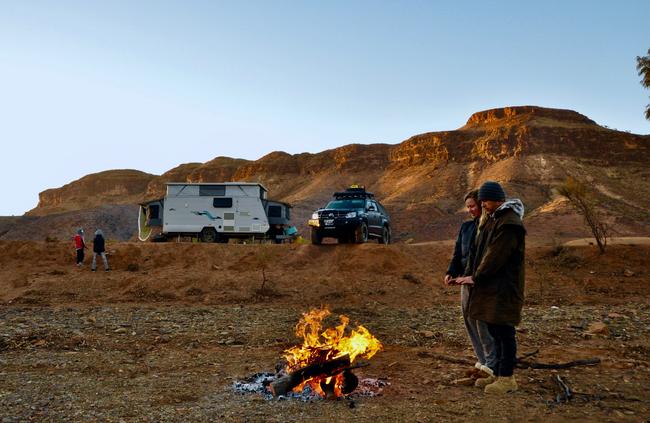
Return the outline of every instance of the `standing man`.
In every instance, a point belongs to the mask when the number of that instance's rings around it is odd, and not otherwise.
[[[93,255],[91,269],[93,272],[96,271],[96,260],[98,255],[101,256],[104,266],[105,272],[110,270],[107,258],[105,251],[105,239],[103,233],[100,229],[97,229],[93,241]]]
[[[520,323],[524,297],[524,274],[525,230],[522,221],[524,206],[519,199],[506,200],[505,193],[501,185],[496,182],[489,181],[480,186],[478,198],[487,217],[479,225],[475,248],[470,250],[467,276],[456,280],[459,284],[468,284],[473,286],[470,297],[469,313],[472,318],[487,323],[489,332],[494,339],[497,360],[495,367],[495,380],[484,388],[486,393],[503,394],[517,390],[517,384],[513,374],[516,362],[516,348],[515,327]]]
[[[74,238],[74,242],[76,251],[76,263],[79,267],[83,265],[84,257],[84,250],[87,248],[85,243],[84,236],[84,232],[82,228],[79,228]]]

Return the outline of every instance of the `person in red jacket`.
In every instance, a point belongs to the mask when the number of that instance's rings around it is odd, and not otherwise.
[[[82,266],[84,259],[84,250],[87,248],[85,242],[84,236],[84,232],[82,228],[79,228],[76,235],[74,237],[74,241],[76,252],[76,260],[77,266]]]

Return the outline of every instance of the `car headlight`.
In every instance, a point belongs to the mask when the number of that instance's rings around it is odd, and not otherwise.
[[[347,213],[345,217],[348,218],[355,218],[357,216],[357,212],[355,211]]]
[[[318,213],[316,212],[314,212],[311,217],[311,219],[319,219]]]

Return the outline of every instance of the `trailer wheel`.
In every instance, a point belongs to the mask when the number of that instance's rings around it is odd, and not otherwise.
[[[217,241],[217,233],[215,229],[210,227],[205,227],[207,228],[203,228],[200,234],[200,240],[205,243],[213,243]]]
[[[368,227],[366,223],[362,222],[357,228],[354,234],[354,238],[356,243],[366,243],[368,240]]]
[[[311,243],[314,245],[320,245],[322,242],[322,235],[319,230],[315,228],[311,228]]]

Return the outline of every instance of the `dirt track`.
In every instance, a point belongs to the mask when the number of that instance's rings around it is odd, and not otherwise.
[[[437,354],[472,360],[460,317],[456,289],[440,285],[450,251],[447,245],[327,245],[319,248],[307,245],[108,244],[113,272],[76,269],[69,244],[0,241],[0,409],[5,420],[133,420],[324,421],[369,420],[387,421],[584,419],[642,421],[650,416],[650,343],[650,305],[647,298],[650,246],[613,245],[605,256],[599,256],[593,247],[529,248],[527,260],[527,303],[518,336],[521,353],[541,349],[535,360],[554,363],[591,357],[601,358],[601,365],[563,370],[518,370],[519,392],[506,398],[493,399],[474,388],[454,384],[469,366],[442,361]],[[371,360],[371,366],[358,371],[359,376],[385,378],[390,384],[379,398],[356,398],[352,409],[347,401],[267,401],[258,396],[234,394],[231,383],[259,371],[271,370],[283,350],[297,342],[291,331],[301,313],[322,303],[364,325],[382,341],[386,348]],[[556,404],[557,386],[551,379],[558,374],[579,394],[569,403]],[[605,323],[602,333],[589,333],[593,322]],[[263,267],[267,288],[260,291]]]

